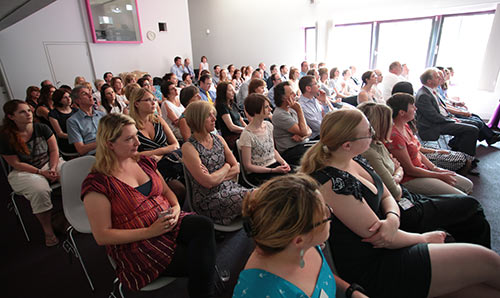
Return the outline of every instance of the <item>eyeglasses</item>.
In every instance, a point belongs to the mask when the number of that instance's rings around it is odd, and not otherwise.
[[[355,141],[363,139],[372,139],[375,135],[375,131],[371,125],[370,127],[370,135],[368,136],[355,138],[348,140],[351,141]]]
[[[138,100],[138,102],[149,102],[147,103],[152,102],[155,100],[152,98],[148,98],[144,99]]]
[[[313,229],[319,226],[332,220],[333,220],[334,216],[333,210],[329,205],[325,204],[328,209],[329,213],[329,217],[315,224],[313,224],[311,229]]]

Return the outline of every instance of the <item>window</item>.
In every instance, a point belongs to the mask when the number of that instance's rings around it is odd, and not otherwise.
[[[316,27],[306,27],[305,30],[305,60],[308,61],[316,61]]]
[[[368,24],[362,24],[350,25],[336,26],[332,35],[333,41],[332,54],[329,61],[327,61],[329,67],[339,67],[340,71],[347,68],[352,65],[358,69],[358,76],[365,71],[369,69],[370,59],[371,40],[372,30],[372,23]]]
[[[397,61],[407,65],[409,69],[409,82],[418,82],[420,75],[426,67],[426,63],[427,55],[432,28],[432,18],[412,20],[407,21],[381,22],[379,29],[378,49],[376,55],[376,67],[385,73],[388,71],[388,67],[392,62]]]
[[[454,16],[445,16],[443,22],[436,63],[437,66],[449,67],[453,67],[455,74],[451,83],[468,88],[477,88],[484,56],[494,16],[493,12],[487,14],[464,15]]]

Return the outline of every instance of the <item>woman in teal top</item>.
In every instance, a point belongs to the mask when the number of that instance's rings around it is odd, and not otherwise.
[[[329,222],[332,217],[331,209],[324,201],[318,190],[318,184],[305,174],[281,176],[270,180],[244,198],[242,210],[245,232],[254,239],[256,246],[239,278],[232,297],[310,297],[314,298],[335,297],[337,288],[344,289],[349,285],[333,275],[319,245],[324,243],[329,236],[330,226]],[[346,291],[347,297],[365,297],[354,284]]]

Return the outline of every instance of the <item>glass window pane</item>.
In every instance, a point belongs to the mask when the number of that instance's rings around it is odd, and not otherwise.
[[[418,88],[419,77],[425,68],[426,64],[427,53],[432,27],[432,19],[416,20],[380,23],[378,48],[376,68],[381,69],[384,73],[388,72],[388,68],[391,62],[398,61],[407,65],[409,69],[409,81],[416,85],[414,88]]]
[[[479,74],[483,63],[483,59],[492,25],[494,14],[481,14],[479,15],[453,16],[444,18],[439,48],[436,65],[446,67],[453,67],[454,71],[454,76],[452,80],[452,84],[468,88],[476,89],[480,78]]]
[[[306,49],[306,55],[305,59],[311,61],[316,61],[316,29],[317,28],[314,27],[310,28],[306,28],[305,31],[305,35],[306,41],[305,39]]]
[[[371,40],[371,24],[359,24],[361,25],[335,26],[332,36],[333,42],[328,43],[333,45],[332,53],[328,55],[329,59],[326,64],[330,67],[338,67],[341,71],[352,65],[357,67],[357,76],[359,76],[365,71],[369,69],[370,50]]]

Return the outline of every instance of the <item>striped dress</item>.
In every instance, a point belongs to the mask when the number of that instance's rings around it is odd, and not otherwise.
[[[157,211],[166,210],[170,205],[168,201],[162,194],[162,178],[156,172],[156,163],[148,157],[141,157],[138,164],[152,180],[152,188],[149,195],[145,196],[129,185],[114,177],[94,172],[90,173],[82,184],[82,197],[91,192],[96,192],[105,195],[111,204],[112,229],[135,229],[149,227],[158,219]],[[176,240],[180,227],[182,218],[188,214],[181,211],[177,225],[172,231],[156,237],[131,243],[106,246],[107,253],[116,261],[116,270],[119,280],[128,288],[132,290],[138,290],[155,280],[165,269],[171,261],[176,248]]]

